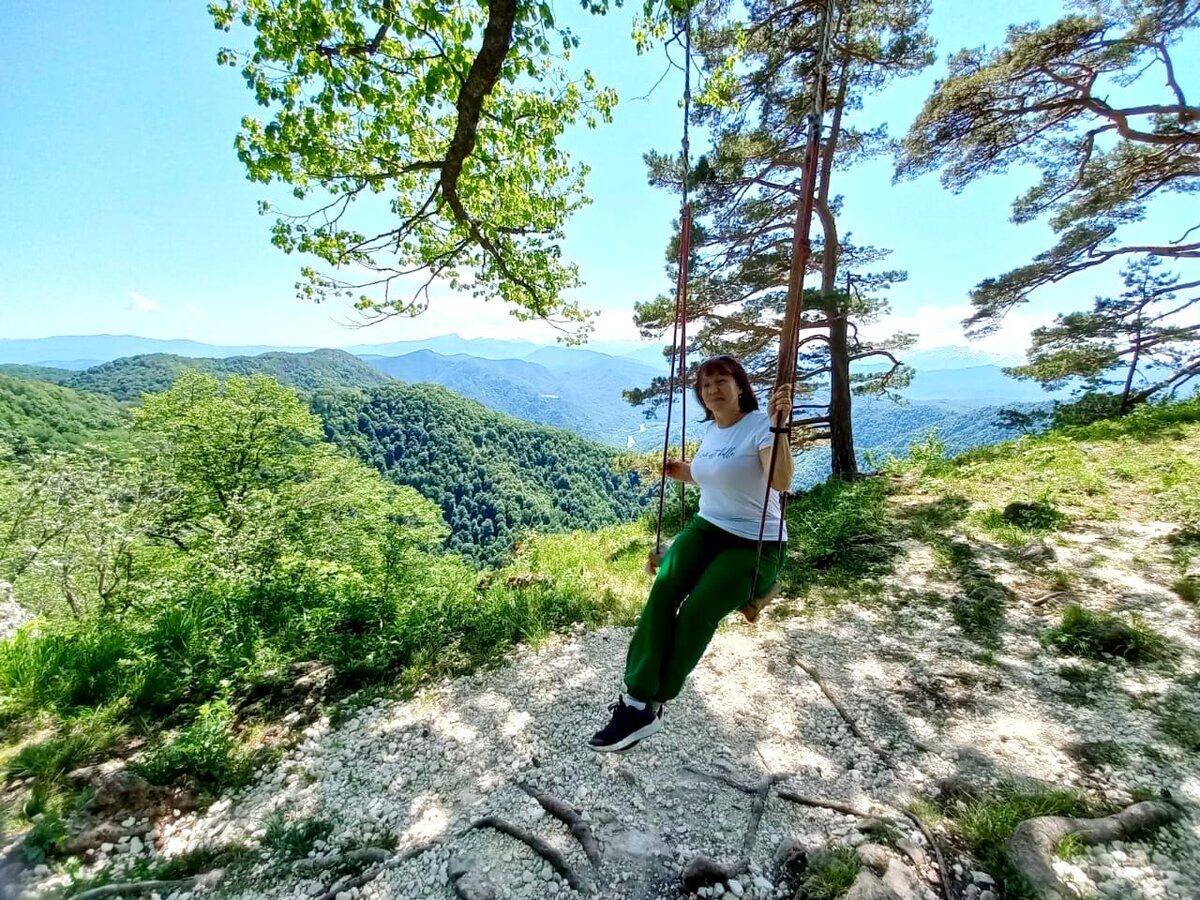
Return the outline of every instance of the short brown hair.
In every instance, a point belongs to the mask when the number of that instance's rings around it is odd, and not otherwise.
[[[697,399],[706,414],[702,421],[712,420],[712,414],[705,404],[701,395],[701,381],[703,377],[721,374],[731,376],[739,386],[739,408],[743,413],[758,410],[759,403],[748,375],[741,363],[730,354],[721,354],[704,360],[697,368],[694,377],[694,391]]]

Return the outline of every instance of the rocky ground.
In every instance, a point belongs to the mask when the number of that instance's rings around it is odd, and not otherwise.
[[[1163,734],[1163,705],[1172,691],[1196,699],[1200,654],[1198,611],[1172,593],[1165,524],[1128,522],[1053,536],[1021,557],[996,546],[973,543],[977,578],[989,579],[1003,598],[1000,646],[992,652],[963,633],[951,612],[964,587],[938,565],[930,546],[911,540],[895,547],[896,565],[882,597],[815,613],[779,603],[755,626],[733,621],[721,631],[682,695],[668,707],[664,731],[625,754],[594,754],[585,745],[618,690],[628,630],[608,629],[560,637],[538,650],[522,650],[510,666],[430,688],[410,701],[382,699],[331,722],[326,716],[307,726],[281,760],[251,785],[200,811],[123,819],[121,833],[89,853],[83,872],[127,867],[137,858],[240,845],[250,850],[217,887],[163,888],[158,896],[182,899],[214,892],[230,898],[545,898],[583,893],[602,898],[686,897],[682,877],[701,854],[734,870],[726,878],[688,881],[699,896],[775,897],[787,892],[788,860],[829,847],[849,847],[870,864],[853,897],[995,898],[994,880],[939,830],[946,872],[915,822],[900,812],[914,797],[935,797],[956,781],[984,790],[1000,784],[1078,788],[1114,809],[1165,790],[1189,815],[1142,841],[1101,844],[1054,863],[1061,877],[1097,897],[1186,899],[1200,896],[1200,761]],[[1091,664],[1044,650],[1037,637],[1067,601],[1126,614],[1137,612],[1178,646],[1172,667],[1132,667],[1115,659],[1095,668],[1105,676],[1082,682],[1062,675]],[[318,822],[322,836],[298,861],[263,848],[269,832]],[[39,897],[64,886],[69,876],[42,868],[11,889],[10,896]],[[579,838],[536,797],[564,800],[581,814]],[[1055,590],[1045,574],[1050,555],[1054,566],[1076,573],[1069,588]],[[557,867],[505,830],[506,825],[558,853]],[[585,852],[589,835],[597,841],[593,860]]]

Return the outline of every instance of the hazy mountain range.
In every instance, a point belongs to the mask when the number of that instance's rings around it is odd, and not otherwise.
[[[387,376],[409,383],[433,382],[497,410],[534,423],[559,427],[612,445],[646,453],[662,446],[665,408],[649,416],[624,401],[622,391],[647,384],[668,367],[659,347],[616,342],[570,347],[509,340],[465,339],[452,335],[423,340],[358,346],[341,350],[256,346],[218,346],[189,341],[161,341],[131,336],[98,335],[0,341],[0,372],[55,382],[124,400],[135,400],[143,390],[163,390],[182,369],[192,366],[217,374],[263,371],[305,391],[319,385],[371,387]],[[951,451],[994,442],[1012,435],[996,422],[996,407],[1044,403],[1053,398],[1035,383],[1008,378],[999,365],[1014,362],[961,346],[909,352],[904,360],[918,370],[902,405],[856,397],[854,428],[859,452],[898,453],[936,427]],[[801,467],[808,482],[823,477],[825,452],[806,453]],[[689,435],[699,437],[699,407],[693,401],[689,407]],[[677,441],[679,409],[677,405],[671,434]]]

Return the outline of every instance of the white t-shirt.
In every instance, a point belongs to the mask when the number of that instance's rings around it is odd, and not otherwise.
[[[736,424],[722,428],[711,422],[691,463],[691,476],[700,488],[699,515],[707,521],[736,535],[754,540],[758,539],[767,479],[758,450],[770,447],[774,436],[769,430],[770,420],[765,412],[759,410],[746,413]],[[779,491],[771,490],[763,540],[776,542],[779,538]],[[786,524],[782,536],[787,539]]]

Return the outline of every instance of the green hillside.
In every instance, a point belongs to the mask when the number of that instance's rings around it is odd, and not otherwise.
[[[122,413],[119,405],[109,398],[86,393],[41,381],[15,377],[0,372],[0,442],[16,445],[26,444],[45,449],[63,449],[106,437],[120,426]]]
[[[0,364],[0,375],[30,380],[35,380],[62,385],[67,385],[77,372],[73,370],[46,366],[6,363],[8,364]]]
[[[629,520],[645,507],[648,492],[635,476],[613,470],[614,451],[564,431],[532,425],[488,409],[438,386],[392,383],[367,393],[349,392],[318,397],[313,408],[325,421],[327,438],[388,475],[398,483],[411,486],[439,505],[452,530],[448,546],[477,561],[496,561],[529,529],[555,531],[596,527]]]
[[[194,358],[165,354],[151,354],[117,359],[77,373],[66,383],[75,388],[106,395],[118,400],[131,401],[140,399],[143,394],[161,392],[169,388],[184,371],[193,370],[216,376],[264,374],[274,377],[282,384],[307,392],[340,387],[368,387],[388,381],[386,376],[344,351],[327,349],[304,353],[269,352],[260,355],[223,358]]]

